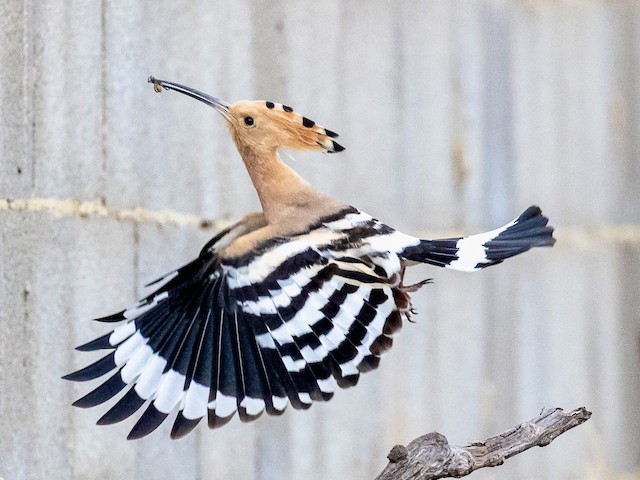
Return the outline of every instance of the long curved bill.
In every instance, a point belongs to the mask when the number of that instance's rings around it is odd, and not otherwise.
[[[154,90],[159,93],[161,92],[163,88],[167,90],[173,90],[182,93],[200,101],[214,108],[220,113],[230,122],[233,118],[229,111],[229,104],[217,98],[204,93],[192,88],[176,83],[158,79],[150,75],[148,82],[154,84]]]

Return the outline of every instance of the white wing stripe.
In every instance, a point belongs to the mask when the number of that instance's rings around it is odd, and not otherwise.
[[[183,416],[186,418],[191,420],[203,417],[207,414],[207,406],[210,388],[200,384],[192,380],[185,396],[185,403],[183,411]]]
[[[307,404],[311,404],[312,402],[312,400],[309,394],[307,393],[300,392],[299,391],[298,396],[301,402]]]
[[[364,304],[364,299],[354,294],[347,295],[345,302],[349,302],[348,307],[343,303],[337,313],[332,320],[333,324],[340,326],[344,330],[348,332],[351,327],[356,320],[355,316],[352,312],[351,309],[355,307],[355,311],[358,313]],[[350,297],[356,297],[353,299]]]
[[[319,337],[322,342],[322,337],[326,338],[329,343],[336,346],[336,347],[340,345],[345,338],[345,334],[343,330],[339,328],[332,328],[328,333]]]
[[[128,384],[136,379],[147,365],[149,359],[153,353],[153,350],[147,345],[143,345],[137,349],[121,370],[121,375],[123,382]]]
[[[343,364],[339,365],[343,376],[358,375],[359,373],[358,369],[357,368],[357,362],[356,364],[354,359],[348,362]]]
[[[146,339],[139,333],[141,332],[136,332],[135,334],[128,338],[125,342],[118,346],[115,352],[114,359],[115,364],[119,367],[125,364],[131,357],[140,345],[146,342]]]
[[[313,349],[308,345],[301,349],[301,353],[304,359],[309,363],[318,363],[324,361],[329,353],[327,349],[322,345],[319,346],[315,349]]]
[[[278,410],[279,411],[284,411],[288,404],[288,399],[289,398],[285,397],[272,396],[272,402],[274,409]]]
[[[180,401],[183,394],[185,382],[185,375],[179,373],[173,370],[170,370],[162,375],[158,389],[157,397],[154,401],[154,405],[158,411],[169,414]]]
[[[328,377],[330,378],[324,380],[320,379],[317,380],[318,385],[321,391],[325,393],[332,393],[336,390],[337,384],[334,378],[332,377]]]
[[[420,239],[403,233],[398,231],[394,231],[391,233],[372,236],[367,238],[367,250],[375,252],[383,252],[387,251],[391,252],[398,253],[410,246],[418,245],[420,243]]]
[[[344,218],[330,222],[324,224],[325,227],[334,230],[341,231],[348,230],[355,227],[359,224],[365,223],[373,219],[371,216],[363,212],[353,213],[347,214]]]
[[[240,406],[245,408],[247,414],[253,416],[257,415],[263,411],[265,407],[265,403],[263,399],[260,398],[244,397],[242,401],[240,402]]]
[[[266,332],[268,333],[261,334],[256,336],[256,340],[259,346],[263,348],[275,349],[277,348],[273,337],[270,332]]]
[[[126,309],[122,316],[126,319],[132,319],[137,317],[154,307],[160,302],[168,297],[168,292],[164,292],[155,296],[149,303],[140,302],[134,306]]]
[[[114,346],[120,343],[135,333],[136,329],[136,324],[132,321],[129,322],[114,329],[112,333],[109,338],[109,343]]]
[[[221,418],[227,417],[236,411],[237,407],[237,402],[235,396],[228,396],[223,394],[219,391],[217,391],[215,400],[214,400],[208,404],[208,408],[214,410],[217,417],[223,417]]]
[[[293,360],[291,356],[286,355],[282,357],[282,359],[286,369],[290,372],[299,372],[305,369],[306,363],[304,359]]]
[[[167,361],[156,353],[154,353],[144,369],[137,383],[134,388],[138,395],[144,400],[152,398],[155,394]]]
[[[456,254],[458,258],[445,267],[455,269],[461,271],[475,271],[481,268],[476,268],[478,264],[487,262],[486,251],[484,244],[493,239],[503,232],[518,222],[515,220],[499,228],[488,232],[473,235],[459,239],[456,244],[457,252]]]

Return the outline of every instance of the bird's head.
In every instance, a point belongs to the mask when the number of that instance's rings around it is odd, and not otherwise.
[[[153,84],[156,91],[160,92],[162,88],[178,91],[203,102],[217,110],[225,119],[235,142],[241,152],[248,150],[258,152],[272,152],[277,149],[282,148],[297,150],[320,151],[326,153],[340,152],[345,149],[334,140],[337,134],[318,125],[313,121],[294,112],[292,108],[282,104],[262,100],[254,101],[240,101],[230,104],[194,89],[175,83],[157,79],[150,77],[148,81]]]

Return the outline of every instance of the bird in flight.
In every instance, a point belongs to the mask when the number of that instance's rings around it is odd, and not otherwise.
[[[94,363],[62,378],[84,382],[108,375],[99,386],[73,404],[86,409],[103,403],[127,390],[97,422],[101,425],[119,422],[145,407],[127,438],[136,439],[153,432],[172,412],[177,411],[170,437],[186,436],[205,416],[211,429],[225,424],[237,413],[242,421],[252,421],[264,413],[281,415],[289,403],[296,409],[308,409],[313,401],[328,401],[339,387],[355,386],[361,374],[377,367],[384,352],[392,346],[392,336],[412,314],[410,294],[429,281],[404,285],[404,269],[419,262],[462,271],[477,271],[535,247],[554,245],[553,230],[537,206],[528,207],[518,218],[495,230],[466,237],[428,240],[402,233],[363,212],[318,192],[277,156],[280,148],[336,153],[345,149],[334,139],[339,135],[294,112],[289,106],[268,101],[241,101],[231,104],[191,88],[151,77],[155,90],[174,90],[204,102],[222,115],[256,189],[263,211],[250,214],[209,240],[196,259],[153,282],[157,290],[127,309],[97,320],[115,324],[107,334],[76,348],[81,351],[107,350],[107,355]]]

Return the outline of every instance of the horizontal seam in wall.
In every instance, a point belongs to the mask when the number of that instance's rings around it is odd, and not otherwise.
[[[99,200],[80,200],[33,197],[24,199],[0,199],[0,211],[44,212],[57,217],[102,218],[128,223],[193,227],[203,230],[219,230],[233,224],[231,220],[219,220],[209,219],[193,214],[179,212],[168,209],[156,211],[139,207],[125,208],[109,208]],[[556,230],[555,235],[560,246],[565,245],[575,248],[588,249],[606,242],[630,245],[640,244],[640,224],[623,224],[621,225],[598,225],[561,227]],[[442,238],[460,236],[471,232],[452,231],[446,232],[420,231],[411,233],[419,238]]]
[[[185,226],[215,230],[229,226],[232,222],[228,221],[207,219],[193,214],[183,213],[168,209],[159,211],[149,210],[141,207],[123,208],[110,208],[104,205],[101,200],[83,200],[47,198],[34,197],[25,199],[0,199],[0,211],[45,212],[56,217],[105,218],[122,222],[146,224]]]

